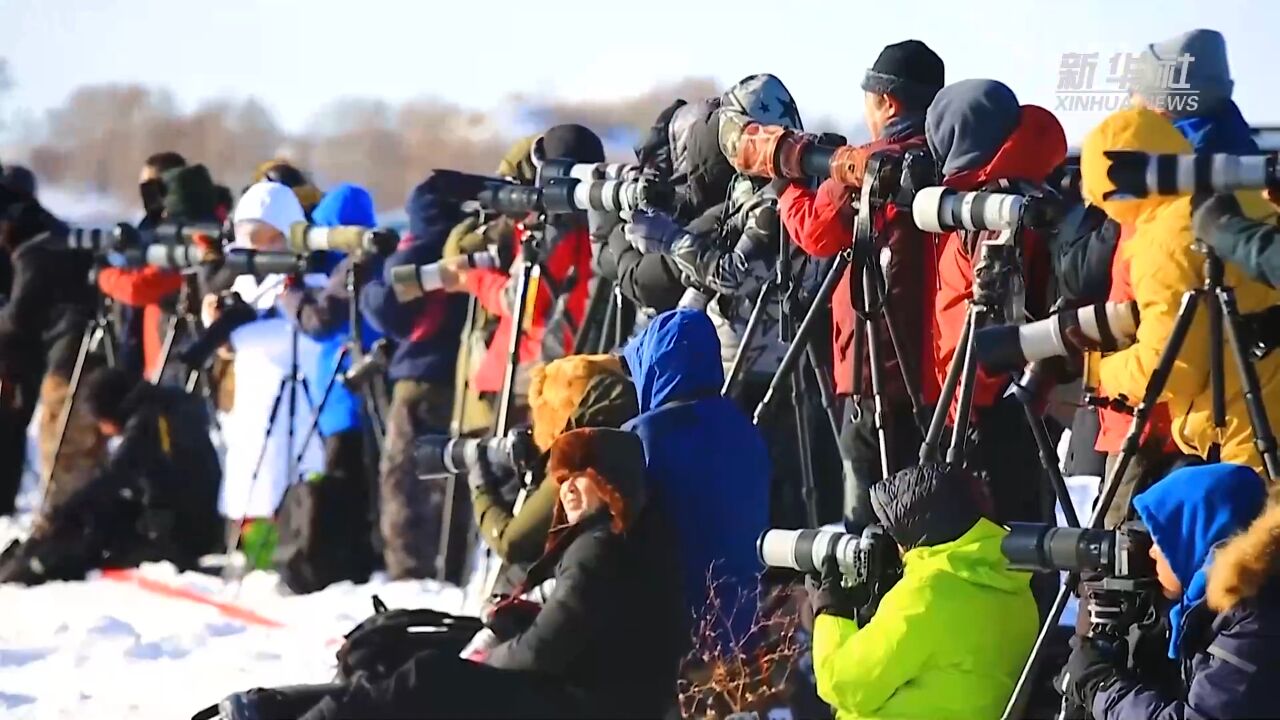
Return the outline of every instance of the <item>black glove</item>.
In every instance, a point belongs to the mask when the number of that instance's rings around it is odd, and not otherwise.
[[[1099,642],[1088,638],[1074,637],[1071,642],[1073,648],[1068,660],[1057,679],[1056,684],[1063,696],[1069,701],[1091,712],[1096,694],[1105,686],[1117,679],[1120,670],[1116,651]]]
[[[856,612],[870,600],[870,589],[862,586],[846,586],[834,556],[828,556],[823,566],[820,578],[816,578],[812,575],[806,576],[806,588],[808,592],[810,605],[815,618],[823,613],[848,619],[856,619]]]
[[[1236,197],[1232,194],[1220,194],[1209,197],[1202,195],[1193,196],[1193,230],[1195,237],[1212,245],[1212,239],[1216,234],[1216,227],[1222,220],[1242,214],[1242,209]]]

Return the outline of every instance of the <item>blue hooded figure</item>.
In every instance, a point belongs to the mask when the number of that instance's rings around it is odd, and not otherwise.
[[[1280,514],[1273,510],[1259,517],[1266,503],[1266,485],[1252,468],[1230,464],[1211,464],[1176,470],[1133,499],[1133,505],[1152,537],[1160,583],[1171,600],[1169,657],[1180,662],[1185,693],[1176,698],[1147,685],[1088,640],[1075,650],[1067,664],[1067,673],[1076,675],[1077,698],[1097,718],[1208,718],[1280,716],[1280,695],[1275,689],[1280,677],[1280,586],[1277,582]]]
[[[738,602],[733,631],[741,639],[753,620],[759,564],[755,552],[757,539],[768,526],[771,466],[767,448],[759,431],[732,401],[719,395],[723,377],[718,337],[708,316],[693,309],[677,309],[658,315],[623,351],[636,390],[641,414],[627,425],[644,443],[649,484],[665,505],[678,533],[686,597],[695,617],[702,617],[709,585],[715,584],[726,617]]]

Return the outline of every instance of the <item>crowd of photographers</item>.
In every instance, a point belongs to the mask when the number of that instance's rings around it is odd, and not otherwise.
[[[917,39],[887,45],[861,81],[870,144],[806,133],[795,100],[775,75],[751,75],[716,97],[679,99],[661,112],[627,167],[608,166],[602,140],[582,125],[558,125],[514,145],[491,178],[437,169],[410,192],[404,233],[380,231],[369,192],[347,183],[323,191],[286,160],[266,161],[238,198],[173,151],[148,157],[139,179],[144,219],[102,236],[67,226],[41,207],[31,173],[9,165],[0,182],[0,512],[12,512],[26,465],[39,469],[42,499],[29,537],[0,555],[0,581],[35,583],[162,559],[186,569],[273,567],[296,593],[372,574],[464,582],[470,573],[487,574],[483,630],[461,637],[408,633],[416,615],[381,612],[346,638],[340,683],[309,699],[292,717],[659,716],[673,712],[700,659],[713,680],[751,663],[773,639],[753,634],[778,607],[757,590],[795,579],[765,567],[807,572],[804,615],[816,692],[841,718],[1037,716],[1046,710],[1033,677],[1051,677],[1065,716],[1112,719],[1280,716],[1280,548],[1273,421],[1280,405],[1279,305],[1275,162],[1256,186],[1182,174],[1139,191],[1117,171],[1123,155],[1261,154],[1236,104],[1222,35],[1197,29],[1143,48],[1129,106],[1106,117],[1071,159],[1059,120],[994,79],[946,80],[945,60]],[[1052,542],[1055,503],[1074,524],[1053,441],[1071,425],[1066,473],[1106,478],[1090,529]],[[1082,597],[1064,667],[1037,667],[1069,589]],[[764,681],[738,709],[762,710],[797,691]],[[1192,107],[1171,102],[1166,65],[1183,57]],[[261,694],[223,702],[222,717],[266,717]],[[1015,368],[994,362],[990,340],[1013,325]],[[26,459],[26,432],[37,410],[38,458]],[[1074,414],[1050,413],[1050,394],[1070,395]],[[773,395],[792,389],[786,413]],[[477,546],[496,557],[477,566]]]

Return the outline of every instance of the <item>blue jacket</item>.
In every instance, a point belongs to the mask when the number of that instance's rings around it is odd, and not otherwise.
[[[1280,582],[1274,569],[1280,552],[1280,507],[1255,519],[1265,503],[1265,484],[1252,469],[1238,465],[1216,464],[1177,470],[1134,499],[1134,506],[1183,587],[1184,593],[1172,612],[1170,656],[1180,661],[1185,690],[1179,697],[1170,697],[1143,685],[1124,671],[1097,693],[1092,707],[1094,717],[1102,719],[1143,718],[1178,720],[1207,718],[1280,717],[1280,601]]]
[[[429,264],[440,260],[445,242],[451,230],[462,218],[457,205],[443,198],[434,191],[432,177],[413,189],[407,204],[410,234],[402,240],[399,249],[375,268],[361,295],[362,307],[366,320],[380,332],[396,341],[396,348],[389,365],[390,379],[452,384],[467,301],[465,295],[435,291],[403,304],[397,299],[389,283],[390,269],[403,264]]]
[[[687,602],[697,618],[703,616],[709,572],[721,582],[719,595],[731,609],[740,588],[751,603],[737,610],[738,632],[742,633],[754,615],[754,596],[760,568],[755,551],[757,539],[768,526],[771,466],[765,443],[759,431],[731,400],[719,396],[723,375],[718,337],[709,318],[699,310],[679,309],[660,314],[624,348],[624,356],[636,388],[641,414],[626,426],[640,436],[645,450],[649,485],[665,503],[679,535]]]

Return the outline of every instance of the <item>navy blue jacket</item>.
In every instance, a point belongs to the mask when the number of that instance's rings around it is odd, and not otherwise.
[[[697,618],[703,614],[710,574],[719,582],[718,595],[730,610],[740,589],[749,600],[747,606],[739,606],[734,630],[742,637],[754,614],[754,596],[760,569],[755,550],[758,537],[768,527],[771,466],[769,455],[761,433],[732,401],[718,394],[723,381],[719,342],[713,324],[703,312],[681,308],[658,315],[623,351],[636,390],[641,414],[625,427],[639,435],[645,448],[648,482],[664,503],[678,533],[687,603]]]
[[[430,178],[412,191],[408,206],[410,221],[410,235],[403,240],[398,250],[373,269],[372,276],[361,292],[362,309],[366,320],[379,332],[397,342],[388,373],[392,380],[411,380],[452,384],[466,306],[466,295],[435,291],[405,303],[398,302],[389,282],[390,269],[403,264],[427,264],[439,261],[449,232],[461,219],[458,207],[433,192]]]

